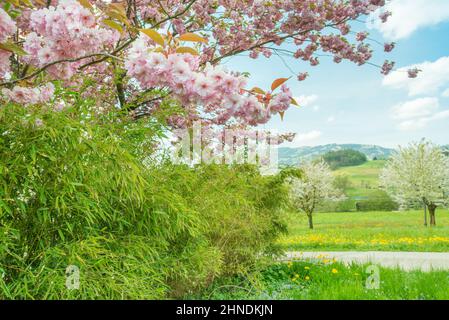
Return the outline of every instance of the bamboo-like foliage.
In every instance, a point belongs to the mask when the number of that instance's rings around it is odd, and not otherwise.
[[[255,270],[264,255],[274,253],[276,237],[285,229],[282,217],[282,207],[287,194],[279,177],[262,177],[255,168],[248,166],[203,165],[193,168],[161,162],[142,161],[151,157],[155,140],[164,133],[158,122],[147,121],[129,122],[89,117],[89,110],[80,105],[60,112],[28,110],[21,106],[7,105],[0,108],[0,298],[45,299],[83,298],[88,299],[150,299],[178,296],[201,289],[218,277],[246,274]],[[80,268],[80,289],[67,290],[65,270],[70,264]]]

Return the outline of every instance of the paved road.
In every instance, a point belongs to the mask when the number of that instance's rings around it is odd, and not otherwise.
[[[354,262],[363,264],[368,263],[377,264],[386,267],[398,267],[404,270],[416,270],[429,271],[438,269],[439,270],[449,270],[449,253],[419,252],[384,252],[380,251],[358,252],[348,251],[350,252],[287,252],[285,260],[310,259],[319,259],[325,257],[331,259],[335,258],[338,261],[346,264],[350,264]]]

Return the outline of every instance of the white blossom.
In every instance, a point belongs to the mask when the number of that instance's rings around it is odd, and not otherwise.
[[[408,207],[413,204],[420,203],[425,203],[429,209],[431,216],[431,225],[434,218],[435,208],[440,205],[447,205],[449,198],[449,158],[442,152],[441,148],[427,141],[423,141],[419,143],[412,143],[408,147],[402,148],[390,159],[381,174],[380,179],[382,187],[403,207]]]
[[[302,174],[302,178],[290,178],[288,182],[290,186],[290,198],[295,208],[307,214],[309,221],[309,227],[313,229],[312,214],[318,205],[327,200],[334,201],[341,200],[343,197],[335,187],[334,184],[334,177],[328,165],[322,160],[315,162],[308,162],[301,166]]]

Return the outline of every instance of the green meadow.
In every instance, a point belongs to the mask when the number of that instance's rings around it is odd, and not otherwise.
[[[443,252],[449,250],[449,209],[438,209],[436,214],[437,226],[432,228],[424,226],[424,210],[392,211],[355,211],[355,203],[375,199],[389,198],[379,187],[379,176],[386,161],[382,160],[376,161],[369,161],[359,166],[340,168],[334,172],[336,176],[342,175],[348,177],[349,182],[345,192],[348,198],[353,205],[351,212],[315,212],[314,217],[314,231],[308,228],[306,215],[298,212],[289,214],[288,235],[282,237],[279,242],[286,250],[342,250],[365,251],[369,250],[392,251],[430,251]]]
[[[378,286],[374,285],[367,265],[358,265],[354,264],[347,266],[337,261],[326,262],[296,261],[296,262],[276,264],[265,270],[260,278],[255,279],[239,278],[232,282],[216,283],[203,293],[202,297],[209,299],[263,299],[272,300],[276,299],[289,300],[444,300],[449,299],[449,273],[445,271],[436,271],[428,272],[414,271],[406,272],[398,269],[378,268]]]
[[[336,251],[340,250],[361,251],[375,250],[386,251],[428,251],[443,252],[449,250],[449,210],[437,210],[437,226],[432,228],[423,226],[423,211],[414,210],[401,212],[349,212],[327,213],[316,213],[314,217],[315,229],[310,230],[307,225],[306,217],[299,213],[289,215],[289,233],[278,241],[287,250],[321,251],[329,250]]]

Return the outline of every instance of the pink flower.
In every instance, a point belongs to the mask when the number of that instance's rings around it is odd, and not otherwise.
[[[392,14],[392,13],[388,11],[384,11],[386,12],[381,13],[379,17],[381,19],[382,23],[386,23],[388,19]]]
[[[395,63],[395,62],[390,61],[386,60],[383,65],[381,69],[381,73],[384,75],[388,75],[394,67]]]
[[[7,89],[3,89],[2,92],[6,97],[9,100],[17,103],[26,105],[33,104],[37,103],[39,100],[39,94],[37,90],[35,89],[28,88],[17,86],[11,90]]]
[[[47,47],[43,47],[45,48],[40,49],[38,53],[38,58],[41,66],[49,63],[53,61],[53,53],[51,49]]]
[[[11,53],[7,51],[3,50],[0,49],[0,78],[3,78],[6,74],[10,72],[10,61],[9,59],[11,55]]]
[[[406,72],[408,72],[408,77],[411,78],[415,78],[417,77],[419,72],[420,72],[422,71],[416,68],[412,68],[414,69],[410,69]]]
[[[298,81],[303,81],[310,75],[306,72],[298,74]]]
[[[194,87],[197,94],[203,98],[208,96],[211,95],[212,91],[212,85],[209,80],[208,78],[201,74],[196,75],[195,83],[195,87]]]
[[[47,83],[47,84],[41,87],[40,88],[40,96],[39,101],[43,103],[47,102],[52,99],[54,94],[55,88],[53,84],[51,83]]]
[[[0,43],[5,41],[7,38],[15,33],[17,29],[16,24],[6,12],[1,8],[0,9]]]
[[[359,32],[358,34],[357,32],[356,39],[356,40],[362,42],[360,41],[364,41],[367,38],[368,34],[367,32]]]
[[[177,83],[182,83],[192,78],[192,73],[190,67],[189,69],[189,65],[182,60],[178,61],[172,66],[171,71],[173,76],[173,80]]]
[[[385,43],[384,46],[384,51],[387,52],[391,52],[395,47],[395,42],[390,42],[392,43]]]
[[[47,84],[38,88],[31,88],[16,86],[12,90],[4,88],[1,93],[5,96],[7,100],[17,103],[22,104],[26,106],[41,103],[45,103],[49,101],[53,97],[54,91],[54,87],[52,83],[47,83]]]

